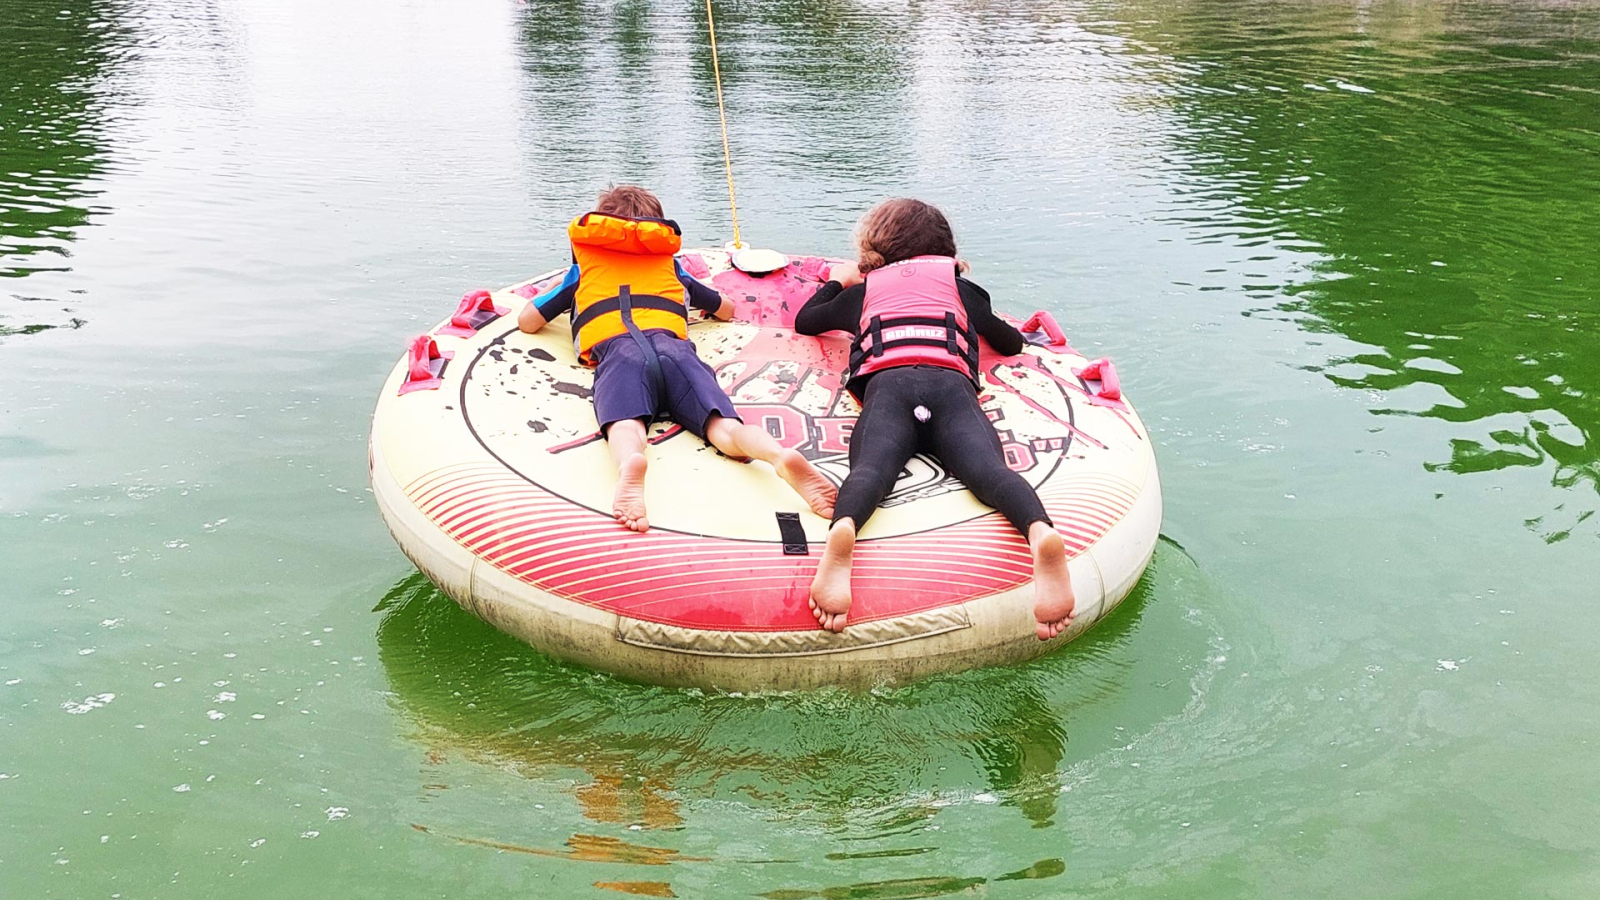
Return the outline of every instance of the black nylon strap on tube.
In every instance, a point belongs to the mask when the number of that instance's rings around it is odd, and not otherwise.
[[[775,515],[778,525],[785,555],[809,555],[809,546],[798,513],[790,512],[777,512]]]

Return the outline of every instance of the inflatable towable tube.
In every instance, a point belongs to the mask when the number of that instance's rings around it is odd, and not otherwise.
[[[380,513],[406,555],[463,608],[546,653],[640,681],[739,690],[875,685],[1038,656],[1082,634],[1128,596],[1152,556],[1161,520],[1161,501],[1155,459],[1144,425],[1121,392],[1113,364],[1079,356],[1045,312],[1021,324],[1031,343],[1018,357],[998,357],[985,346],[980,366],[982,404],[1001,433],[1009,464],[1035,486],[1068,546],[1078,609],[1069,630],[1048,643],[1037,640],[1032,613],[1030,553],[1023,538],[929,459],[914,457],[890,496],[861,532],[855,558],[850,626],[840,635],[820,630],[806,604],[827,525],[765,466],[730,460],[668,421],[654,424],[647,494],[652,530],[639,535],[619,527],[609,512],[616,477],[590,403],[592,372],[574,359],[567,316],[533,336],[519,332],[514,321],[524,302],[563,276],[565,268],[504,290],[467,294],[454,315],[412,342],[382,388],[370,440],[371,478]],[[795,313],[827,275],[828,260],[796,257],[778,272],[756,278],[732,267],[724,250],[682,253],[683,267],[736,301],[735,321],[696,323],[689,334],[745,418],[806,455],[837,483],[847,474],[848,441],[859,408],[842,386],[850,343],[843,335],[801,336],[791,331]]]

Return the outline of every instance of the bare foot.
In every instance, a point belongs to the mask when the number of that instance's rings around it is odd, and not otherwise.
[[[642,533],[649,529],[644,496],[644,484],[647,467],[646,457],[641,453],[635,453],[624,460],[620,465],[619,478],[613,501],[613,514],[617,521],[628,529]]]
[[[822,629],[838,633],[844,629],[852,601],[850,581],[856,535],[853,521],[847,518],[835,524],[828,533],[826,545],[810,590],[809,604]]]
[[[1035,523],[1030,532],[1030,542],[1034,565],[1035,614],[1038,640],[1044,641],[1058,636],[1070,623],[1076,604],[1062,538],[1055,530],[1042,523]]]
[[[774,467],[778,475],[799,493],[817,515],[832,519],[838,489],[797,450],[785,449],[778,457]]]

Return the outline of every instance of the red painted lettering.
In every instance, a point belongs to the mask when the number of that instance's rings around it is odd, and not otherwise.
[[[801,449],[808,446],[812,439],[806,416],[790,406],[782,405],[762,405],[751,404],[739,406],[739,413],[746,423],[762,428],[786,449]]]
[[[847,453],[849,449],[849,440],[857,419],[846,417],[829,417],[813,419],[819,435],[818,450],[823,454],[840,453]]]
[[[1020,473],[1029,471],[1035,466],[1037,461],[1033,452],[1027,445],[1016,442],[1007,442],[1003,446],[1007,464],[1012,471]]]

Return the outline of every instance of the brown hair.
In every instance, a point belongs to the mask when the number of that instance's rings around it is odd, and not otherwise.
[[[856,239],[859,251],[859,268],[863,273],[916,256],[932,255],[954,257],[957,251],[952,228],[943,213],[936,206],[911,198],[897,198],[882,202],[863,216],[857,228]]]
[[[611,185],[598,196],[595,212],[632,218],[664,218],[664,213],[660,200],[652,193],[638,185]]]

